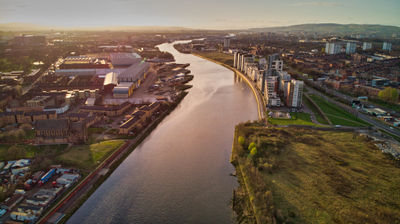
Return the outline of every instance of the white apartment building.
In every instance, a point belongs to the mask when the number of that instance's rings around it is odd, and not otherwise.
[[[287,99],[287,106],[290,107],[297,107],[295,108],[301,107],[302,103],[303,87],[304,85],[303,81],[295,80],[291,80],[288,90]]]
[[[392,45],[392,44],[388,42],[384,42],[382,47],[382,51],[383,50],[391,51]]]
[[[326,43],[325,52],[327,54],[337,54],[341,53],[342,45],[342,43],[336,42],[328,42]]]
[[[356,48],[357,46],[356,42],[347,42],[346,45],[346,54],[351,54],[356,52]]]
[[[363,47],[362,48],[363,50],[367,50],[372,49],[372,43],[370,42],[363,42]]]

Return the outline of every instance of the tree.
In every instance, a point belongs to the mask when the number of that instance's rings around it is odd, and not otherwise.
[[[245,141],[245,140],[243,136],[239,136],[238,139],[238,143],[243,146]]]
[[[250,151],[257,146],[256,145],[254,142],[253,143],[252,141],[248,147],[249,152]]]
[[[397,89],[390,87],[386,87],[385,89],[380,91],[378,94],[379,98],[384,101],[389,103],[396,104],[398,104],[397,103],[399,99],[399,93]]]
[[[257,148],[255,147],[253,147],[250,152],[250,156],[253,157],[257,154]]]
[[[7,149],[7,154],[5,158],[7,159],[5,160],[13,160],[17,159],[24,158],[26,153],[25,152],[25,148],[24,150],[23,146],[13,145]]]

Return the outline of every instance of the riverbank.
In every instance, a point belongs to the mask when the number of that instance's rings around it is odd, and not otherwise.
[[[251,81],[252,80],[249,80],[247,76],[238,70],[224,63],[202,55],[198,54],[192,52],[191,54],[204,59],[220,65],[225,67],[229,69],[235,73],[235,74],[240,76],[250,88],[252,91],[257,102],[258,111],[258,115],[260,120],[265,119],[267,112],[264,100],[261,93],[260,92]]]
[[[388,155],[381,152],[376,146],[376,142],[364,135],[349,131],[329,130],[302,127],[298,128],[294,127],[282,128],[266,127],[259,123],[247,123],[236,126],[231,161],[235,167],[240,187],[234,192],[233,201],[233,208],[238,215],[238,222],[261,223],[394,223],[400,214],[396,208],[400,205],[397,187],[400,183],[400,176],[399,161]]]
[[[157,127],[159,123],[173,111],[179,104],[187,94],[189,92],[183,91],[170,106],[168,110],[163,113],[138,134],[135,138],[126,142],[122,147],[115,151],[106,159],[92,172],[59,201],[37,222],[40,223],[44,223],[54,215],[57,213],[62,213],[61,219],[59,223],[65,223],[73,214],[96,190],[112,173],[137,146]]]

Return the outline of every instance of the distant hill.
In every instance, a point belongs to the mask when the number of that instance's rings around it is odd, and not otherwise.
[[[15,32],[20,31],[47,31],[51,30],[64,31],[118,31],[183,31],[190,30],[192,29],[182,27],[152,26],[105,26],[83,27],[77,27],[55,26],[48,26],[40,25],[25,23],[0,23],[0,31],[11,31]]]
[[[380,25],[358,24],[346,24],[324,23],[319,24],[304,24],[288,26],[276,27],[259,28],[255,28],[249,29],[250,31],[261,32],[296,32],[319,33],[344,34],[344,35],[353,34],[362,34],[378,36],[392,36],[392,34],[397,34],[397,36],[400,36],[400,27],[394,26]]]

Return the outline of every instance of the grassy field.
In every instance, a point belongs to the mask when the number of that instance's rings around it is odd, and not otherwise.
[[[33,165],[33,170],[39,170],[55,164],[59,164],[80,169],[89,170],[94,168],[109,154],[121,146],[126,141],[122,140],[111,140],[107,141],[103,141],[98,143],[87,145],[81,145],[68,147],[68,145],[47,145],[43,146],[23,145],[0,145],[0,161],[16,160],[23,158],[35,158],[35,162]]]
[[[291,115],[291,119],[277,118],[273,118],[269,117],[268,120],[269,123],[275,125],[309,125],[314,126],[315,124],[311,121],[310,114],[306,113],[294,112],[289,114]]]
[[[339,107],[333,104],[329,103],[320,97],[315,95],[309,95],[312,100],[317,104],[329,119],[334,125],[353,126],[368,126],[368,123],[365,122],[351,114],[345,111]]]
[[[323,131],[301,128],[267,128],[254,124],[243,124],[237,126],[233,148],[232,162],[236,169],[240,186],[235,193],[233,204],[239,220],[245,223],[256,219],[262,223],[392,223],[398,223],[400,215],[400,167],[399,161],[393,160],[376,148],[373,142],[365,137],[348,132]],[[248,147],[253,143],[256,150],[255,154],[249,153]]]
[[[0,144],[0,161],[14,160],[18,159],[27,158],[34,158],[34,157],[46,154],[52,154],[50,155],[62,153],[67,147],[67,145],[47,145],[43,146],[25,145],[14,145]]]
[[[57,157],[56,160],[68,165],[71,166],[82,169],[90,170],[96,167],[105,157],[107,155],[115,150],[124,144],[124,140],[108,140],[110,141],[105,141],[89,145],[85,145],[73,146],[68,149],[68,150]]]
[[[316,116],[316,119],[319,123],[328,125],[329,124],[320,113],[318,109],[309,101],[307,97],[303,97],[303,101],[308,108],[313,111],[315,118]],[[306,90],[305,88],[304,90]]]
[[[220,62],[225,64],[229,66],[233,66],[233,55],[229,55],[224,53],[216,52],[200,52],[196,54],[198,54],[207,58],[209,58]]]

